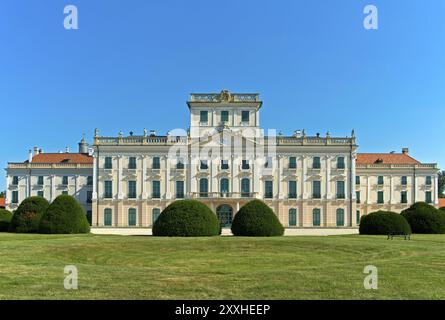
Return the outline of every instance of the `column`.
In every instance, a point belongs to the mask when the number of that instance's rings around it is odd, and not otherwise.
[[[307,170],[307,166],[306,155],[303,155],[302,158],[302,180],[301,178],[302,184],[302,199],[307,199],[306,190],[306,184]]]
[[[394,204],[393,203],[393,194],[394,184],[393,180],[394,178],[391,174],[390,177],[390,205]]]
[[[277,195],[278,199],[282,199],[285,197],[281,194],[282,190],[281,185],[281,180],[283,176],[283,163],[282,165],[283,159],[283,155],[277,155],[277,169],[278,173],[277,190]]]
[[[165,159],[165,164],[166,168],[165,175],[165,197],[166,199],[170,199],[171,198],[170,189],[171,189],[170,186],[170,163],[169,158],[166,154]]]
[[[55,180],[56,178],[54,174],[52,175],[51,176],[51,201],[53,201],[55,199],[56,195],[56,182]]]
[[[435,205],[439,205],[438,192],[439,192],[438,187],[438,174],[436,173],[435,175],[433,189],[432,193],[433,195],[433,201]]]
[[[253,164],[253,176],[252,178],[253,182],[252,191],[255,195],[255,197],[261,197],[260,183],[261,167],[262,169],[261,162],[262,159],[261,159],[255,156],[254,159],[252,166]]]
[[[120,200],[124,198],[122,184],[122,169],[123,171],[122,164],[122,156],[120,155],[117,156],[118,162],[118,199]]]
[[[331,158],[328,156],[326,156],[326,199],[331,199],[332,197],[330,188],[331,172]]]
[[[97,165],[98,159],[96,155],[94,153],[93,158],[93,187],[92,196],[92,200],[96,200],[97,198],[97,182],[98,178]]]
[[[367,191],[366,202],[367,204],[371,204],[370,197],[371,199],[371,178],[368,174],[368,176],[366,176],[367,180]]]
[[[77,174],[75,175],[74,176],[74,185],[75,183],[74,190],[74,196],[79,202],[81,201],[80,197],[81,196],[77,194],[78,190],[78,183],[79,175]]]
[[[147,171],[146,158],[147,158],[144,154],[142,157],[141,155],[142,167],[142,174],[141,172],[142,179],[142,183],[141,187],[142,193],[142,199],[145,200],[148,198],[147,191],[147,186],[146,177]],[[144,204],[143,206],[145,206]]]

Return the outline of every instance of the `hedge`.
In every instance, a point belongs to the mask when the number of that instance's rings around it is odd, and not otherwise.
[[[40,220],[49,205],[48,201],[44,197],[34,196],[33,197],[29,197],[22,201],[18,208],[14,213],[9,226],[9,231],[19,233],[33,233],[38,232]]]
[[[378,211],[362,216],[360,223],[359,233],[365,235],[386,235],[390,234],[399,235],[406,235],[411,234],[411,229],[409,224],[405,218],[400,214],[388,211]]]
[[[7,210],[0,208],[0,232],[4,232],[8,231],[9,225],[11,221],[12,217],[12,213]]]
[[[402,215],[406,218],[411,227],[413,233],[428,234],[445,234],[445,213],[441,210],[436,209],[435,207],[428,204],[424,202],[419,202],[414,204],[409,208],[403,211],[402,210]]]
[[[76,199],[69,195],[60,195],[51,203],[42,217],[39,227],[39,232],[47,234],[70,234],[89,233],[90,227],[84,211]]]
[[[174,202],[164,209],[154,224],[152,231],[154,236],[187,237],[212,236],[216,236],[220,234],[220,224],[215,214],[204,204],[196,200],[180,200]]]
[[[253,200],[245,205],[238,211],[233,220],[231,229],[233,234],[236,236],[282,236],[284,233],[284,228],[271,208],[263,202],[259,200]]]

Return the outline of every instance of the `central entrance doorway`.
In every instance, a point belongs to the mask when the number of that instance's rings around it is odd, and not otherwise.
[[[226,204],[223,204],[216,208],[216,213],[221,225],[221,227],[229,227],[231,226],[233,213],[232,207]]]

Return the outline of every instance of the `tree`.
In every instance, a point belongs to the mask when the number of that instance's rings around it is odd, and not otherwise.
[[[42,216],[50,204],[48,202],[45,198],[37,196],[32,196],[34,197],[29,197],[22,201],[18,208],[14,213],[11,221],[9,227],[9,231],[19,233],[34,233],[38,231],[39,224]]]
[[[442,171],[438,173],[438,189],[439,197],[441,198],[445,198],[445,171]]]

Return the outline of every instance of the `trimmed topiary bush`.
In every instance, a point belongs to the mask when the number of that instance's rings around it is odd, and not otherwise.
[[[0,208],[0,232],[4,232],[8,231],[9,225],[12,218],[12,213],[7,210],[3,209]]]
[[[410,225],[413,233],[428,234],[445,234],[445,213],[441,210],[436,209],[435,207],[428,204],[424,202],[419,202],[414,204],[409,208],[401,212],[406,219]]]
[[[39,232],[47,234],[70,234],[89,233],[90,227],[84,211],[76,199],[68,195],[60,195],[52,202],[42,217],[39,227]]]
[[[442,211],[445,212],[445,207],[441,207],[442,208],[438,209]]]
[[[359,233],[365,235],[386,235],[390,234],[399,235],[407,235],[411,234],[411,229],[409,224],[405,218],[401,215],[397,213],[386,211],[378,211],[362,216],[360,223]]]
[[[242,207],[235,216],[231,226],[232,233],[236,236],[256,236],[260,237],[269,236],[282,236],[284,233],[284,228],[271,208],[263,202],[259,200],[253,200]]]
[[[220,224],[215,214],[204,204],[196,200],[180,200],[174,202],[164,209],[156,221],[153,226],[153,236],[185,237],[216,236],[220,234]]]
[[[49,203],[45,198],[37,196],[32,196],[34,197],[29,197],[22,201],[18,208],[14,213],[9,226],[9,231],[19,233],[33,233],[38,232],[39,224],[42,216],[48,207]]]

